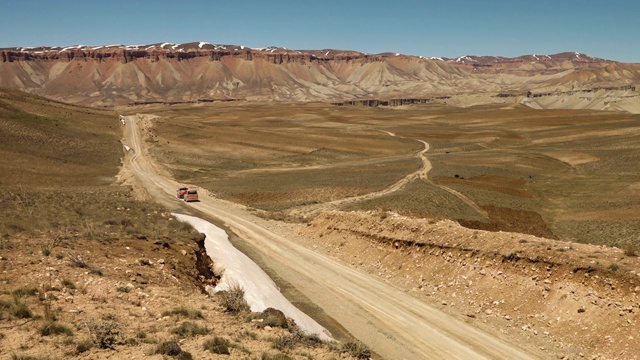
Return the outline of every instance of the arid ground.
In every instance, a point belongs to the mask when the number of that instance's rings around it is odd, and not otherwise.
[[[160,116],[149,130],[156,144],[154,154],[167,165],[176,179],[208,189],[220,197],[264,211],[271,217],[288,218],[309,215],[327,207],[348,210],[386,210],[420,218],[429,217],[453,219],[470,228],[497,231],[511,231],[577,242],[618,246],[640,245],[640,168],[640,116],[631,114],[586,110],[535,110],[521,106],[484,106],[457,108],[439,104],[394,107],[334,106],[323,104],[242,104],[175,107],[140,110]],[[418,177],[410,179],[393,191],[382,190],[422,167],[420,152],[424,146],[421,141],[430,144],[426,155],[431,163],[427,181]],[[377,196],[328,206],[329,202],[381,191]]]
[[[392,107],[336,106],[318,103],[297,104],[236,102],[180,105],[152,105],[118,108],[120,114],[140,116],[145,145],[167,175],[202,190],[203,199],[229,200],[249,210],[248,221],[379,281],[538,358],[637,358],[640,350],[634,335],[640,330],[640,262],[637,255],[640,183],[637,158],[640,149],[638,115],[590,110],[538,110],[506,104],[460,108],[441,103]],[[216,282],[200,250],[200,235],[171,217],[172,203],[155,204],[138,180],[122,183],[123,133],[117,113],[67,105],[11,91],[0,92],[0,183],[4,190],[0,204],[0,353],[7,358],[131,358],[176,356],[202,358],[322,359],[360,357],[367,351],[344,332],[336,331],[341,343],[321,344],[299,335],[289,325],[265,326],[266,314],[232,313],[221,297],[204,295],[202,285]],[[249,253],[255,250],[238,238],[236,243]],[[218,354],[226,343],[230,355]],[[376,352],[376,342],[366,344]]]
[[[0,196],[0,359],[54,359],[215,358],[310,359],[353,358],[367,349],[343,333],[342,343],[324,344],[313,338],[300,335],[294,326],[278,317],[257,313],[252,314],[244,309],[235,315],[225,298],[207,296],[202,287],[217,282],[201,249],[201,234],[171,216],[170,210],[147,199],[141,189],[115,184],[123,156],[122,133],[117,113],[67,105],[17,92],[2,90],[0,94],[0,184],[3,190]]]

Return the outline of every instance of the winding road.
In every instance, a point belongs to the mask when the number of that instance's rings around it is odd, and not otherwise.
[[[262,221],[237,204],[203,196],[201,202],[186,204],[218,220],[237,235],[255,247],[279,276],[305,295],[352,334],[386,359],[531,359],[535,358],[521,349],[475,328],[422,302],[406,293],[384,283],[373,276],[359,271],[300,245],[273,231],[259,225]],[[140,124],[146,115],[126,116],[123,144],[131,148],[125,159],[124,166],[156,201],[174,208],[185,205],[175,199],[175,190],[181,185],[166,175],[148,154],[141,135]],[[426,176],[425,167],[411,176]],[[424,154],[428,149],[429,144],[425,143]]]

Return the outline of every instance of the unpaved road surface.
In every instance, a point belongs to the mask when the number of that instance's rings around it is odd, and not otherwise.
[[[383,283],[369,274],[363,273],[300,245],[273,231],[259,225],[264,220],[256,218],[239,205],[212,198],[203,193],[201,202],[188,205],[218,220],[228,228],[260,251],[282,279],[288,282],[311,300],[356,337],[386,359],[532,359],[541,354],[533,355],[452,317],[397,289]],[[140,122],[144,115],[127,116],[124,144],[131,147],[124,164],[153,198],[164,204],[169,204],[174,208],[181,204],[175,197],[175,190],[181,185],[168,177],[146,152],[140,130]]]
[[[466,204],[485,219],[489,219],[487,212],[474,203],[471,199],[459,192],[446,186],[433,183],[428,177],[428,173],[432,169],[432,165],[426,155],[430,148],[430,144],[425,141],[417,139],[410,139],[421,143],[424,147],[414,155],[423,163],[419,169],[406,175],[386,188],[378,191],[318,204],[306,205],[295,208],[289,211],[290,215],[297,216],[308,217],[312,215],[316,215],[324,211],[334,210],[342,205],[355,203],[381,197],[398,191],[402,189],[417,178],[430,185],[441,189],[456,197]],[[383,130],[378,130],[393,137],[398,136],[394,133]]]

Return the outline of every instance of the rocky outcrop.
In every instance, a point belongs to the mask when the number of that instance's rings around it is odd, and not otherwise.
[[[277,47],[255,49],[234,45],[219,45],[202,42],[183,44],[168,43],[137,46],[114,45],[110,46],[85,46],[0,49],[0,87],[22,90],[66,102],[95,106],[109,106],[160,102],[177,103],[243,99],[248,100],[323,101],[344,105],[387,106],[418,104],[461,94],[496,94],[498,98],[572,91],[583,89],[626,88],[633,92],[640,78],[640,65],[618,63],[574,53],[540,56],[534,55],[515,58],[463,56],[457,59],[434,59],[390,53],[376,54],[329,49],[317,50],[293,50]]]

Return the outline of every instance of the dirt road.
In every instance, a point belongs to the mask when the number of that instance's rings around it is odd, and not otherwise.
[[[208,197],[204,195],[199,203],[192,203],[188,205],[220,221],[235,233],[258,249],[281,277],[310,299],[351,333],[383,357],[389,359],[531,359],[536,357],[495,337],[474,328],[382,282],[370,275],[354,269],[291,241],[281,234],[260,225],[264,220],[255,217],[239,205]],[[144,115],[127,116],[124,144],[130,146],[131,150],[125,161],[125,165],[154,199],[175,208],[182,205],[173,194],[180,184],[169,178],[147,153],[144,148],[139,126]]]
[[[421,143],[424,147],[414,155],[421,160],[422,166],[417,170],[406,175],[386,188],[381,190],[360,195],[318,204],[306,205],[291,209],[289,212],[291,216],[309,217],[317,214],[323,211],[327,211],[336,209],[342,205],[355,203],[381,197],[396,192],[400,190],[418,178],[427,184],[438,188],[447,192],[453,196],[456,197],[469,206],[483,218],[487,221],[489,218],[487,212],[465,195],[455,190],[445,186],[433,183],[429,178],[428,174],[432,167],[431,163],[426,155],[430,148],[430,144],[425,141],[417,139],[410,139]],[[396,134],[385,130],[378,130],[390,136],[396,137]],[[404,137],[398,136],[402,138],[409,139]]]

